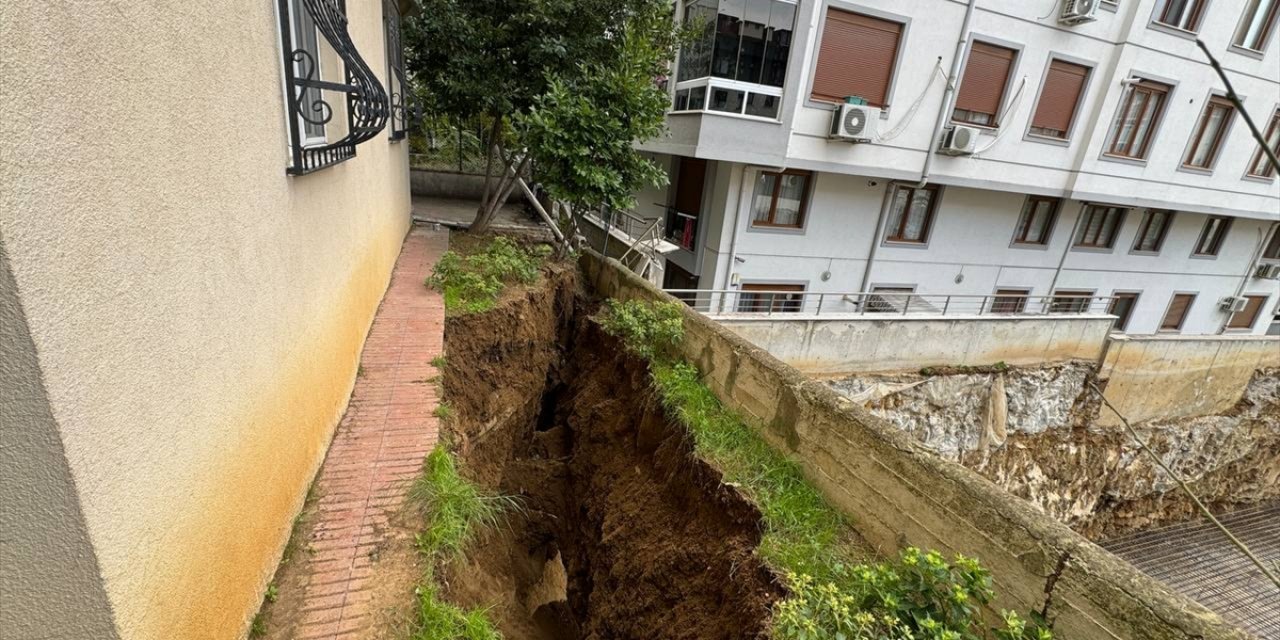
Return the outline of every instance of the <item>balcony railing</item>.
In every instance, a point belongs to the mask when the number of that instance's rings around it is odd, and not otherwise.
[[[668,293],[684,301],[696,310],[712,315],[743,317],[795,316],[809,318],[820,316],[836,319],[849,316],[890,317],[894,316],[923,317],[936,316],[1009,318],[1054,315],[1109,315],[1114,296],[1059,295],[1055,296],[922,294],[891,292],[800,292],[796,291],[723,289],[714,290],[668,289]]]

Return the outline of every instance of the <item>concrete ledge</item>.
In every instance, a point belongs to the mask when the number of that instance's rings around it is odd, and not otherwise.
[[[1112,336],[1099,373],[1107,382],[1106,391],[1108,398],[1131,422],[1208,415],[1225,412],[1238,403],[1250,381],[1259,369],[1280,368],[1280,337],[1263,336],[1222,335],[1218,336]],[[1120,422],[1113,412],[1104,410],[1099,417],[1100,424],[1117,426]]]
[[[484,190],[484,176],[471,174],[414,168],[410,167],[410,188],[413,195],[480,201]],[[507,201],[522,197],[518,189],[514,189]]]
[[[723,402],[746,417],[775,446],[794,455],[808,477],[832,503],[851,516],[860,534],[887,554],[905,543],[975,556],[992,570],[1000,597],[995,606],[1021,611],[1043,609],[1048,596],[1058,635],[1066,640],[1123,639],[1240,639],[1249,637],[1202,606],[1178,594],[971,471],[933,455],[903,433],[707,317],[686,308],[684,355],[698,366],[706,382]],[[675,300],[614,261],[587,250],[579,263],[598,293],[620,299]]]
[[[838,314],[820,316],[788,314],[770,317],[747,317],[727,313],[712,319],[803,372],[818,375],[839,375],[859,372],[912,370],[937,365],[987,365],[1003,362],[1015,365],[1032,365],[1080,360],[1099,361],[1114,317],[1077,315],[1013,316],[878,314]]]

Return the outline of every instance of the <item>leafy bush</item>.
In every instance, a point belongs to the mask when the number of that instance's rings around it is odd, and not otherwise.
[[[443,292],[446,310],[468,313],[480,312],[492,309],[506,284],[531,284],[536,281],[540,265],[550,250],[543,244],[530,251],[508,238],[497,236],[482,251],[464,256],[454,251],[448,251],[439,259],[426,285]]]
[[[682,304],[678,302],[646,302],[635,300],[620,302],[609,298],[597,319],[606,332],[622,339],[627,348],[638,355],[651,359],[667,356],[683,338],[683,327]]]
[[[836,638],[856,640],[979,640],[992,637],[1002,640],[1050,640],[1053,634],[1038,621],[1027,622],[1012,612],[1003,612],[1003,626],[987,630],[980,617],[980,609],[995,598],[990,575],[976,560],[959,555],[950,564],[937,552],[907,548],[893,562],[870,565],[858,565],[841,571],[834,581],[818,581],[807,575],[790,574],[788,582],[793,595],[776,606],[775,636],[781,640],[812,640]]]

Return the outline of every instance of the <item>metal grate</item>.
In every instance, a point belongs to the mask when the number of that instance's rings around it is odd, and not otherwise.
[[[1280,591],[1209,522],[1199,520],[1130,535],[1106,541],[1102,546],[1129,562],[1145,573],[1218,613],[1225,619],[1265,640],[1280,640]],[[1219,519],[1269,567],[1280,562],[1280,503],[1223,514]]]

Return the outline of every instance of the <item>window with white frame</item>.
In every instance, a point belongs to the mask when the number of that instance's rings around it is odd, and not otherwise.
[[[1160,24],[1193,33],[1198,32],[1208,4],[1208,0],[1162,0],[1158,3],[1155,21]]]
[[[778,117],[792,40],[797,6],[796,0],[692,0],[684,4],[683,22],[698,29],[698,36],[682,47],[678,64],[673,111],[712,111],[774,119]]]
[[[290,0],[290,14],[294,48],[295,72],[299,77],[322,79],[320,40],[316,26],[310,12],[302,8],[302,0]],[[326,142],[325,122],[328,118],[326,114],[327,105],[324,101],[320,89],[312,87],[301,87],[299,91],[299,124],[304,134],[302,143],[308,146],[321,145]]]

